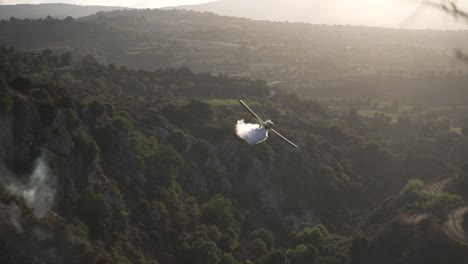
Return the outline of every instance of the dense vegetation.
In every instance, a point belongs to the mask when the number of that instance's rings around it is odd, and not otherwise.
[[[137,69],[152,70],[156,68],[187,67],[196,72],[211,72],[262,79],[268,81],[284,81],[284,86],[305,97],[345,97],[358,95],[383,100],[398,100],[413,104],[448,105],[461,106],[466,93],[463,85],[467,78],[466,65],[454,59],[454,48],[464,51],[468,35],[462,31],[401,30],[347,26],[333,26],[260,21],[187,11],[173,10],[148,10],[104,11],[85,18],[59,20],[55,19],[23,20],[14,18],[0,22],[0,42],[20,48],[39,49],[49,48],[63,52],[71,52],[80,57],[89,53],[105,64],[114,63]]]
[[[263,32],[272,24],[191,12],[143,10],[101,13],[82,21],[71,19],[13,20],[0,22],[1,41],[17,46],[42,44],[49,47],[51,42],[70,41],[70,47],[84,47],[78,51],[57,52],[49,49],[29,53],[0,44],[0,173],[0,215],[6,215],[0,221],[0,262],[53,263],[283,263],[441,263],[435,253],[448,257],[449,263],[459,263],[466,258],[466,247],[444,233],[444,224],[452,209],[462,205],[467,196],[468,169],[464,165],[468,151],[466,109],[456,103],[436,107],[433,103],[392,100],[360,93],[352,97],[322,96],[315,100],[301,99],[289,90],[271,89],[265,81],[218,73],[206,73],[213,65],[189,68],[163,68],[174,64],[172,60],[191,61],[183,54],[188,50],[165,37],[158,43],[160,50],[152,57],[145,53],[139,54],[154,70],[137,69],[111,63],[104,65],[102,61],[116,59],[138,41],[146,41],[135,29],[143,25],[153,29],[156,39],[170,31],[181,35],[189,24],[192,36],[202,22],[233,21]],[[57,180],[55,202],[47,215],[38,215],[34,203],[11,190],[9,178],[24,180],[35,170],[35,161],[44,155]],[[297,150],[273,137],[265,143],[250,147],[234,135],[234,125],[238,119],[253,120],[236,102],[242,97],[261,115],[273,119],[282,131],[301,146]],[[327,35],[326,26],[277,24],[279,29],[286,32],[296,27]],[[430,190],[431,182],[448,176],[454,181],[441,191]],[[214,58],[222,51],[210,48],[203,56]],[[231,31],[225,35],[207,30],[197,34],[230,37]],[[185,15],[191,15],[192,22],[177,24]],[[465,77],[457,71],[456,82],[462,83]],[[172,27],[153,27],[155,22],[166,26],[172,21]],[[430,77],[439,80],[452,77],[434,75]],[[96,49],[100,56],[86,54]],[[128,57],[120,57],[120,64],[127,61]],[[459,100],[456,95],[446,100]]]

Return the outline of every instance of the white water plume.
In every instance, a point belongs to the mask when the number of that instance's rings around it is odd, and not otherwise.
[[[236,129],[236,133],[239,137],[243,139],[251,145],[254,145],[260,143],[264,141],[268,138],[268,130],[264,127],[258,124],[246,123],[245,124],[244,120],[240,120],[237,122]]]
[[[34,214],[38,217],[43,217],[49,212],[53,205],[56,192],[56,182],[47,165],[45,156],[41,155],[34,163],[34,168],[32,174],[26,183],[22,183],[11,179],[7,185],[7,189],[13,193],[24,198],[29,207],[30,207],[34,210]]]

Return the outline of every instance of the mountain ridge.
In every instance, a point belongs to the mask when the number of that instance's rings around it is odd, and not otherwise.
[[[55,3],[51,4],[47,3],[45,4],[28,4],[6,5],[1,5],[0,14],[0,20],[4,19],[6,20],[11,17],[20,18],[26,18],[31,19],[44,18],[48,16],[55,18],[64,18],[71,16],[76,18],[88,16],[101,11],[127,10],[131,8],[126,7],[112,6],[100,6],[92,5],[88,6],[71,4],[59,3]]]

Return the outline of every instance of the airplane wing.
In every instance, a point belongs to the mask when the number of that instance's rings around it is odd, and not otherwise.
[[[274,133],[282,139],[291,145],[296,148],[298,148],[298,146],[286,138],[278,132],[276,130],[272,129],[269,130]]]
[[[259,123],[263,125],[266,123],[251,109],[250,108],[245,102],[242,101],[244,100],[239,100],[242,105],[257,119]]]

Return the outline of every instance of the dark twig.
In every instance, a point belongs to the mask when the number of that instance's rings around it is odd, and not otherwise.
[[[439,2],[429,0],[425,0],[422,2],[428,6],[438,9],[439,9],[451,15],[456,19],[460,18],[464,19],[468,21],[468,14],[465,10],[460,9],[456,2],[455,2],[451,0],[443,0]]]

